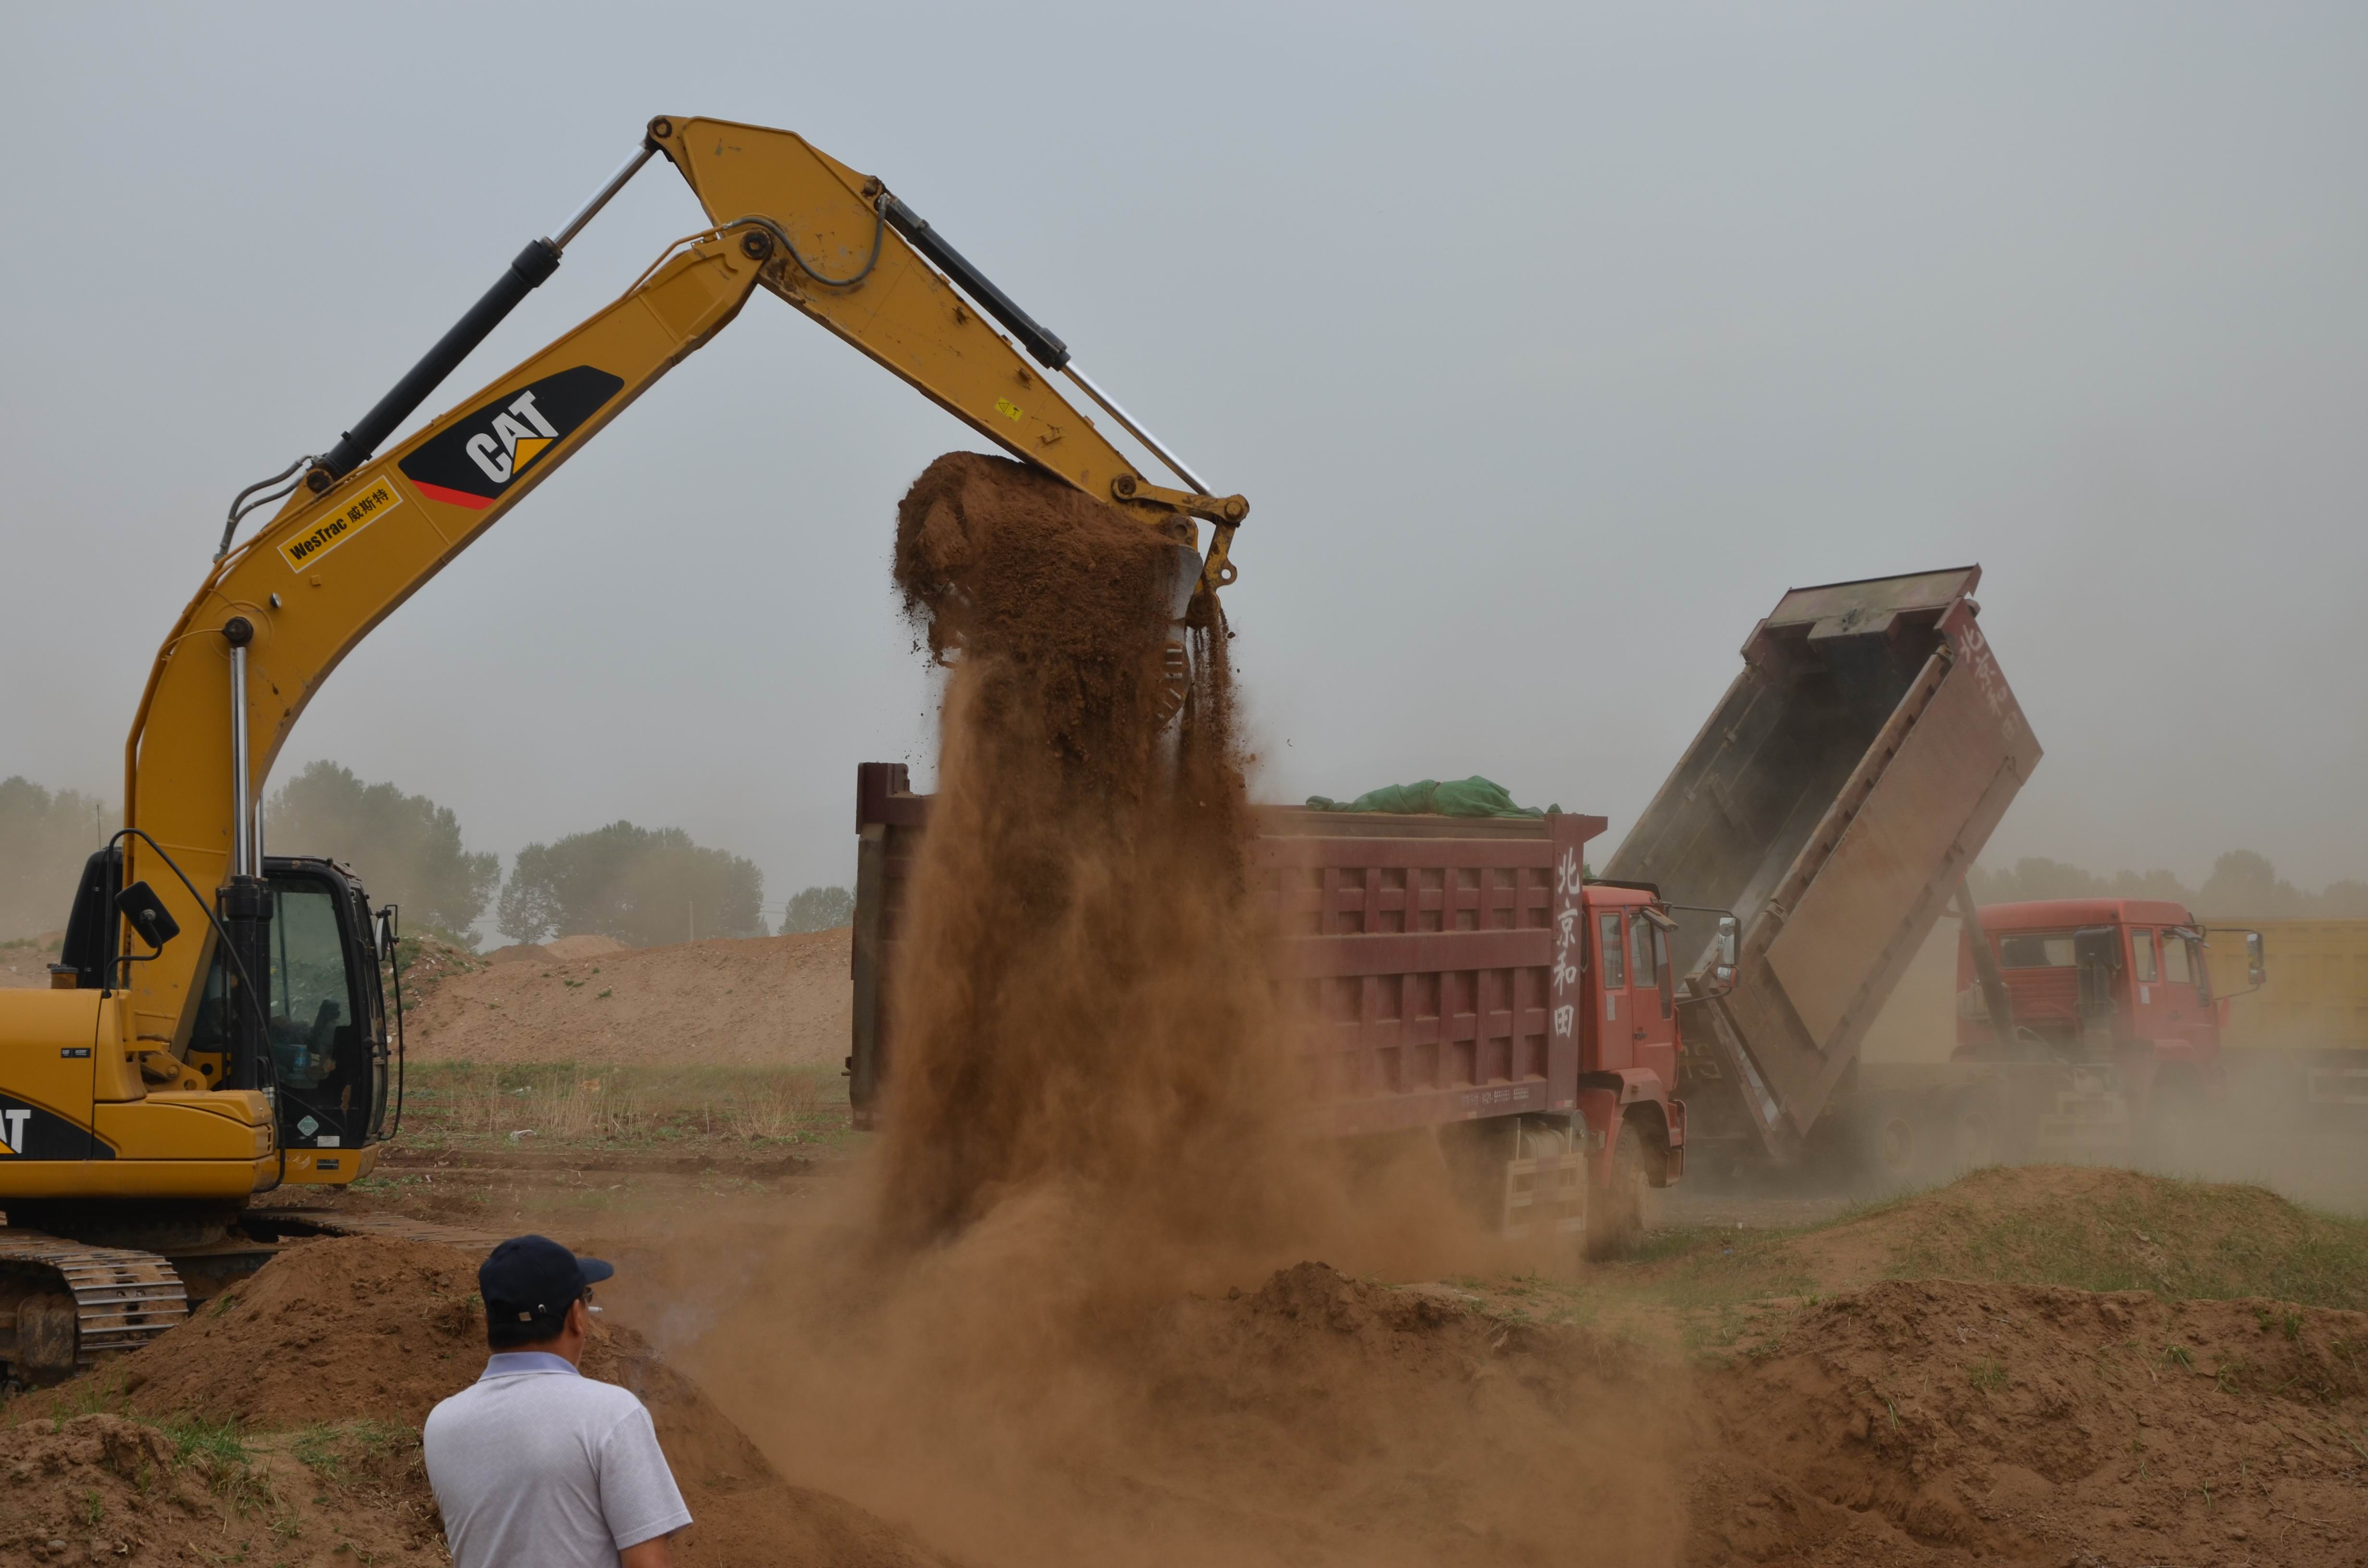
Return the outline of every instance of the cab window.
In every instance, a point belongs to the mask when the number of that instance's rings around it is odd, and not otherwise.
[[[269,1036],[280,1079],[300,1087],[314,1086],[336,1067],[339,1046],[350,1040],[352,1020],[334,894],[327,888],[309,883],[277,883],[270,932]]]
[[[1998,946],[1998,962],[2002,969],[2066,968],[2074,964],[2074,939],[2069,934],[2060,935],[2013,935],[2001,937]]]
[[[1648,988],[1656,983],[1657,966],[1655,960],[1652,927],[1641,911],[1632,911],[1630,931],[1632,945],[1631,983],[1638,989]]]
[[[2134,979],[2143,983],[2155,983],[2158,978],[2154,933],[2151,929],[2134,929],[2131,933],[2131,942],[2134,962]]]
[[[1601,983],[1606,989],[1626,985],[1622,915],[1615,911],[1599,915],[1600,948],[1604,964]]]
[[[2174,983],[2191,983],[2192,980],[2190,950],[2186,939],[2174,936],[2167,936],[2163,945],[2162,952],[2164,979]]]
[[[1666,1017],[1671,1015],[1672,1000],[1669,990],[1663,985],[1663,973],[1668,962],[1667,936],[1640,909],[1632,913],[1632,934],[1635,967],[1634,983],[1638,988],[1655,987],[1660,990],[1661,1015]]]
[[[268,957],[267,1033],[279,1083],[304,1090],[317,1087],[339,1067],[341,1056],[359,1054],[334,892],[310,878],[272,878],[273,911],[268,932]],[[189,1049],[198,1052],[228,1052],[232,1037],[225,955],[217,949],[203,994]]]

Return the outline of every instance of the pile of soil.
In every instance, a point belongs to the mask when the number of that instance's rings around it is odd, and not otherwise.
[[[611,937],[595,934],[584,934],[559,937],[542,945],[543,950],[552,958],[564,960],[595,958],[628,950],[628,945]]]
[[[2186,1181],[2113,1167],[2038,1165],[1979,1170],[1943,1188],[1890,1204],[1865,1216],[1763,1247],[1826,1290],[1848,1288],[1901,1276],[2077,1286],[2094,1290],[2146,1290],[2177,1298],[2271,1295],[2337,1308],[2368,1301],[2368,1254],[2358,1223],[2318,1215],[2260,1186]]]
[[[415,1436],[433,1404],[475,1379],[485,1355],[472,1256],[440,1245],[343,1236],[300,1244],[141,1351],[58,1388],[25,1397],[11,1416],[67,1416],[19,1426],[0,1452],[0,1473],[21,1474],[10,1514],[40,1519],[32,1546],[64,1538],[74,1551],[92,1534],[89,1525],[50,1537],[92,1512],[83,1489],[100,1487],[101,1518],[120,1518],[154,1561],[173,1561],[181,1525],[202,1526],[210,1543],[237,1526],[171,1466],[172,1444],[139,1419],[231,1422],[248,1434],[370,1422],[392,1437],[375,1486],[326,1516],[371,1549],[406,1539],[416,1550],[438,1550],[438,1528]],[[886,1525],[837,1498],[786,1484],[741,1433],[632,1331],[598,1322],[583,1364],[586,1374],[632,1389],[647,1406],[697,1524],[677,1551],[677,1562],[830,1564],[837,1568],[894,1568],[937,1561]],[[272,1506],[250,1510],[259,1538],[290,1489],[282,1483]],[[121,1414],[72,1418],[93,1403],[114,1403]],[[154,1505],[135,1510],[144,1471]],[[396,1518],[410,1521],[401,1533],[382,1534]]]
[[[589,959],[628,950],[627,944],[609,937],[593,934],[559,937],[547,943],[518,943],[493,949],[485,955],[484,961],[490,964]]]
[[[540,960],[493,962],[471,972],[448,972],[425,997],[415,998],[406,981],[407,1051],[416,1060],[500,1063],[571,1062],[586,1065],[700,1062],[743,1065],[839,1065],[851,1032],[850,932],[842,930],[631,949],[597,937],[562,938]],[[588,943],[610,945],[575,957],[559,956],[553,949]]]
[[[1884,1282],[1807,1309],[1777,1338],[1705,1378],[1700,1392],[1709,1428],[1693,1493],[1695,1561],[1847,1563],[1966,1560],[2080,1563],[2248,1561],[2291,1564],[2355,1562],[2368,1523],[2368,1315],[2259,1301],[2167,1301],[2150,1294],[1926,1280]]]

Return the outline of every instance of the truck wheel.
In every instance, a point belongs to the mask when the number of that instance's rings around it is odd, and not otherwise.
[[[1912,1185],[1918,1181],[1926,1158],[1924,1130],[1907,1103],[1892,1101],[1874,1106],[1862,1131],[1864,1163],[1868,1176],[1880,1186],[1893,1189]]]
[[[1968,1103],[1960,1108],[1954,1119],[1955,1169],[1951,1176],[1960,1175],[2000,1163],[1999,1141],[1996,1126],[1987,1107],[1976,1103]]]
[[[1628,1256],[1635,1250],[1644,1238],[1647,1182],[1641,1135],[1632,1128],[1622,1128],[1616,1142],[1609,1183],[1589,1194],[1584,1251],[1588,1259],[1607,1260]]]

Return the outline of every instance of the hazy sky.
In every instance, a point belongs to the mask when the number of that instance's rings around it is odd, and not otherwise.
[[[1990,849],[2202,876],[2219,849],[2255,846],[2305,884],[2368,875],[2368,689],[2360,679],[2368,445],[2368,8],[2358,6],[107,6],[14,4],[0,16],[0,68],[19,150],[0,170],[1,388],[0,771],[120,797],[121,744],[148,661],[206,568],[230,494],[350,426],[531,238],[553,229],[664,111],[781,125],[889,181],[1219,486],[1252,497],[1229,601],[1271,799],[1474,772],[1627,828],[1734,673],[1739,642],[1787,586],[1979,561],[1986,626],[2048,753]],[[970,434],[778,301],[759,294],[723,337],[682,366],[366,642],[311,704],[275,777],[324,756],[455,806],[473,846],[502,850],[619,818],[679,826],[759,860],[770,896],[850,875],[853,765],[930,756],[930,682],[895,614],[886,569],[894,501],[924,463]],[[430,406],[450,403],[609,299],[701,214],[663,163],[646,171]]]

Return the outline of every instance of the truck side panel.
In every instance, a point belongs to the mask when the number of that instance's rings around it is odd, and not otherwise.
[[[1328,1129],[1347,1134],[1534,1114],[1568,1116],[1577,1109],[1583,987],[1572,942],[1584,931],[1580,874],[1585,846],[1606,824],[1600,815],[1478,821],[1360,815],[1263,809],[1249,866],[1253,901],[1275,935],[1268,973],[1292,1011],[1304,1086]],[[928,798],[909,793],[902,765],[864,764],[859,773],[859,878],[853,950],[853,1047],[848,1064],[856,1127],[876,1128],[894,1050],[894,973],[905,954],[901,904],[928,816]]]
[[[1273,811],[1251,855],[1253,893],[1277,937],[1271,971],[1304,1033],[1297,1044],[1310,1094],[1336,1132],[1363,1132],[1507,1115],[1574,1111],[1580,1053],[1577,1009],[1559,1014],[1556,905],[1579,891],[1557,862],[1574,869],[1604,819],[1564,814],[1478,836],[1470,822],[1440,822],[1453,836],[1374,836],[1372,818]]]

